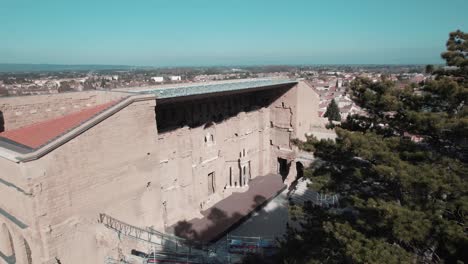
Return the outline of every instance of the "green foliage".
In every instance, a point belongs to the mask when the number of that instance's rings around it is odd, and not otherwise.
[[[318,141],[317,140],[315,137],[311,136],[306,136],[306,140],[307,139],[305,142],[298,139],[292,139],[291,142],[293,144],[297,146],[298,146],[299,149],[309,152],[314,152],[315,150],[314,143]]]
[[[448,66],[454,66],[459,67],[460,70],[465,70],[468,66],[467,52],[468,50],[468,33],[465,33],[459,30],[450,33],[449,38],[446,44],[447,48],[446,52],[442,53],[442,58],[446,61]],[[466,77],[466,72],[464,72],[464,73]]]
[[[448,65],[458,67],[449,71],[435,71],[436,79],[425,83],[420,87],[414,86],[403,89],[396,88],[393,83],[386,80],[375,83],[367,79],[358,78],[351,85],[352,96],[359,105],[368,110],[368,116],[351,116],[337,129],[337,141],[308,138],[308,142],[300,142],[300,148],[313,150],[320,163],[305,171],[305,176],[313,179],[312,187],[322,192],[339,193],[341,210],[330,210],[319,208],[294,208],[294,212],[302,214],[302,226],[300,230],[289,230],[283,242],[279,258],[286,263],[454,263],[468,260],[468,233],[466,228],[468,207],[468,139],[468,126],[466,57],[466,34],[458,31],[451,34],[447,45],[448,53],[443,53]],[[425,140],[421,143],[414,142],[405,137],[405,133],[419,134]]]
[[[436,71],[436,80],[426,81],[423,86],[409,86],[403,89],[395,87],[393,82],[386,80],[376,82],[363,78],[358,78],[350,84],[352,98],[361,106],[367,110],[369,115],[365,117],[355,116],[349,116],[347,122],[342,127],[353,130],[372,131],[388,136],[401,135],[406,132],[425,136],[426,141],[430,142],[441,151],[446,150],[453,155],[465,155],[468,143],[467,139],[468,129],[468,107],[466,103],[468,99],[468,69],[466,56],[468,49],[466,39],[468,35],[462,32],[451,32],[447,47],[448,51],[441,55],[447,59],[447,65],[452,66],[452,69]]]
[[[336,239],[340,246],[344,248],[344,255],[354,263],[383,263],[381,262],[390,263],[410,263],[414,261],[414,256],[395,244],[391,244],[381,239],[369,239],[361,233],[353,229],[353,227],[346,223],[335,223],[327,222],[324,227],[325,231]]]
[[[426,73],[428,74],[432,74],[434,71],[434,66],[429,64],[430,65],[426,65],[425,70]]]
[[[295,221],[299,220],[304,218],[304,212],[302,207],[294,205],[292,205],[287,209],[289,209],[288,212],[290,219],[294,220]]]
[[[332,99],[332,100],[328,106],[326,111],[324,115],[324,117],[327,117],[329,121],[341,121],[341,117],[339,109],[334,99]]]

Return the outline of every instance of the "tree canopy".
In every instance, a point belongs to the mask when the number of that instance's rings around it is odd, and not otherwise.
[[[446,51],[442,55],[448,66],[434,71],[435,79],[401,89],[387,79],[375,83],[360,77],[351,83],[351,93],[355,102],[367,111],[367,116],[350,116],[336,131],[338,136],[336,141],[308,138],[308,142],[298,145],[308,147],[320,161],[305,174],[311,177],[313,188],[320,192],[340,195],[340,208],[303,207],[301,219],[301,228],[289,230],[284,239],[278,259],[284,263],[460,263],[468,261],[468,234],[466,226],[468,207],[468,108],[466,104],[468,97],[468,73],[467,68],[468,34],[458,31],[450,33]],[[414,140],[413,136],[423,140]]]
[[[339,108],[334,99],[333,98],[327,107],[327,109],[324,115],[324,117],[327,117],[329,121],[341,121],[341,117]]]
[[[434,71],[434,66],[430,64],[428,65],[426,65],[425,70],[426,73],[428,74],[432,74]]]

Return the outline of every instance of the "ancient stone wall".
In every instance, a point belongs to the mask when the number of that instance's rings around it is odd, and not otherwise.
[[[0,166],[1,170],[0,175],[0,208],[19,219],[28,224],[33,224],[34,215],[32,209],[32,199],[33,189],[27,178],[22,173],[21,164],[13,163],[4,159],[0,158]]]
[[[313,115],[309,101],[313,104],[317,101],[311,89],[300,84],[293,87],[288,86],[234,95],[222,95],[158,105],[152,100],[136,102],[124,108],[82,134],[37,160],[24,163],[5,165],[0,159],[0,167],[8,172],[8,176],[0,175],[4,182],[0,182],[0,204],[26,222],[31,230],[24,234],[9,227],[16,235],[14,239],[27,241],[35,263],[55,263],[57,258],[61,263],[100,263],[121,245],[117,237],[109,235],[97,221],[99,213],[105,213],[130,224],[142,227],[150,226],[161,231],[180,220],[187,220],[199,216],[199,212],[233,193],[247,190],[249,179],[287,169],[296,156],[289,140],[305,134],[313,121],[309,121],[309,115]],[[101,103],[98,95],[91,93],[72,99]],[[8,247],[0,239],[0,249]],[[8,105],[20,105],[19,101]],[[21,190],[33,195],[23,194]]]
[[[90,107],[101,104],[124,97],[129,95],[124,93],[100,91],[87,91],[85,92],[75,92],[47,95],[17,96],[19,97],[6,97],[0,98],[0,129],[3,123],[4,131],[15,129],[23,126],[58,117]]]
[[[0,263],[5,263],[7,264],[14,263],[33,264],[33,258],[37,256],[32,254],[33,249],[37,251],[37,248],[31,247],[31,240],[29,237],[25,237],[24,232],[22,228],[17,226],[8,219],[3,218],[0,214]],[[40,263],[37,259],[35,263]]]
[[[296,104],[297,100],[297,86],[294,87],[286,91],[272,103],[269,107],[271,111],[271,127],[273,128],[271,138],[271,143],[274,151],[287,151],[291,149],[290,139],[294,137],[295,135],[294,127],[296,118],[297,108]],[[272,169],[277,166],[276,165],[272,167]]]
[[[26,163],[26,172],[35,184],[42,186],[41,192],[35,195],[35,204],[36,226],[40,231],[45,259],[59,258],[62,263],[101,263],[105,256],[98,254],[100,246],[96,244],[96,225],[99,213],[106,213],[124,221],[140,226],[153,226],[158,229],[162,228],[160,203],[160,183],[161,177],[157,172],[157,156],[155,116],[154,111],[155,102],[152,100],[133,103],[42,158]],[[106,245],[107,248],[115,245]]]
[[[199,216],[199,211],[205,209],[234,192],[247,190],[248,181],[256,176],[270,174],[270,111],[268,105],[285,91],[282,88],[280,93],[273,91],[263,91],[226,96],[222,95],[203,99],[189,100],[183,102],[158,105],[156,109],[158,125],[159,172],[162,178],[163,216],[167,227],[183,219],[189,219]]]
[[[297,93],[297,112],[295,122],[296,122],[295,127],[296,132],[295,137],[301,140],[306,140],[305,135],[311,132],[314,127],[322,125],[321,119],[318,115],[318,108],[320,100],[318,95],[308,84],[304,82],[300,82],[296,85]]]
[[[291,139],[298,138],[305,141],[305,135],[309,132],[312,125],[318,122],[317,109],[319,102],[318,96],[309,85],[303,82],[300,82],[290,89],[288,89],[272,103],[269,107],[271,111],[271,125],[273,129],[271,133],[272,157],[270,165],[272,171],[281,174],[285,179],[290,173],[290,169],[294,166],[293,162],[296,157],[295,149],[291,142]]]
[[[28,180],[22,173],[22,165],[10,162],[4,159],[0,158],[0,228],[2,229],[0,232],[0,263],[6,259],[12,263],[30,263],[31,253],[31,246],[38,252],[40,247],[35,246],[41,244],[34,240],[33,236],[34,228],[34,220],[35,216],[34,212],[33,187]]]
[[[218,123],[214,122],[208,126],[202,126],[190,129],[187,127],[159,134],[158,143],[160,161],[159,175],[161,175],[161,185],[166,225],[170,226],[183,219],[189,219],[199,216],[199,211],[204,210],[233,192],[246,190],[249,180],[261,175],[265,175],[270,172],[265,165],[269,159],[269,124],[267,120],[269,113],[267,107],[247,113],[243,112]]]

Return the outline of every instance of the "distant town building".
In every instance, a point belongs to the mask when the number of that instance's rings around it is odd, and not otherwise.
[[[337,79],[336,86],[337,88],[341,88],[343,85],[343,80],[341,79]]]
[[[111,81],[116,80],[120,79],[119,78],[119,76],[117,75],[114,75],[110,76],[103,76],[102,78],[105,80]]]
[[[173,81],[181,81],[181,79],[182,81],[181,76],[170,76],[170,80]]]
[[[156,76],[158,77],[151,77],[151,80],[158,83],[162,83],[164,81],[164,77],[160,76]]]

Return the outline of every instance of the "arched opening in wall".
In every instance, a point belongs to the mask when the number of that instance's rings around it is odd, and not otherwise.
[[[0,111],[0,133],[5,131],[5,123],[4,116],[2,111]]]
[[[10,232],[5,223],[4,225],[4,222],[1,226],[0,231],[0,256],[4,258],[12,258],[15,254],[13,243],[13,240]]]
[[[297,174],[296,179],[299,179],[303,177],[304,175],[304,165],[300,162],[296,162],[296,168]]]
[[[289,173],[289,165],[286,159],[280,158],[278,158],[278,172],[281,176],[283,181],[284,182],[287,177]]]
[[[31,264],[32,262],[31,250],[29,244],[24,237],[20,236],[19,235],[17,242],[18,243],[16,247],[15,246],[16,252],[16,259],[17,263],[20,263]]]

